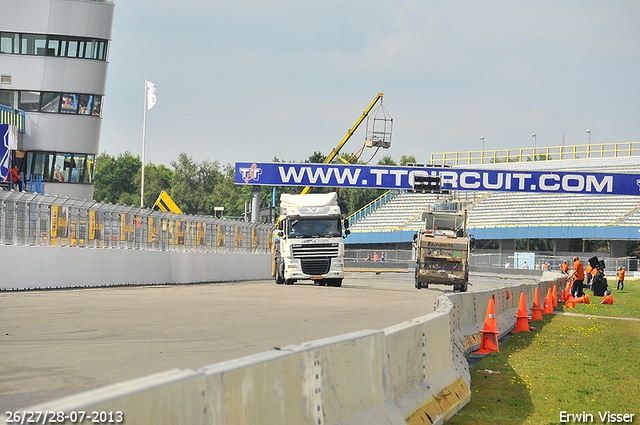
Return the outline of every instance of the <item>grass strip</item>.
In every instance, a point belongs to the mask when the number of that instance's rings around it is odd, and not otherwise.
[[[581,422],[594,423],[609,423],[606,413],[634,415],[632,423],[640,423],[640,401],[638,397],[640,385],[640,322],[605,318],[555,315],[544,315],[544,321],[530,322],[531,332],[515,333],[500,346],[500,353],[487,354],[471,371],[471,402],[446,424],[538,424],[579,423],[577,419],[566,415],[583,415]],[[625,283],[625,291],[613,291],[614,305],[598,305],[593,309],[585,304],[565,311],[588,314],[607,311],[612,316],[622,317],[626,314],[635,318],[636,308],[633,304],[640,294],[638,281]],[[615,416],[615,423],[621,423],[624,416]],[[599,309],[609,307],[608,311]]]

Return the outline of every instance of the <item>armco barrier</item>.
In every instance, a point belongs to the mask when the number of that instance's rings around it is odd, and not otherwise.
[[[49,411],[122,412],[125,424],[203,424],[220,425],[243,424],[335,424],[352,425],[441,424],[460,410],[470,399],[470,374],[465,355],[479,347],[479,331],[483,326],[489,299],[495,296],[498,330],[503,334],[513,330],[520,292],[524,291],[530,307],[536,286],[542,295],[555,284],[562,288],[564,278],[547,273],[544,281],[489,290],[440,296],[434,313],[378,331],[363,331],[286,347],[250,356],[202,367],[195,370],[174,370],[112,385],[26,408],[25,411]]]

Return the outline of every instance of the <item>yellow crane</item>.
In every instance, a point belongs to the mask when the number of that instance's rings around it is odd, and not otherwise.
[[[383,93],[378,93],[373,101],[356,122],[352,128],[348,130],[348,132],[336,148],[333,149],[333,150],[323,163],[327,164],[331,162],[339,153],[342,148],[361,124],[363,120],[367,117],[378,101],[382,102]],[[302,190],[301,194],[306,194],[310,191],[310,187],[308,186]],[[348,162],[343,159],[344,163]]]

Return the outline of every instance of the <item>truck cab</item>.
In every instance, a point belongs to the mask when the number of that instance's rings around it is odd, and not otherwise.
[[[322,286],[341,286],[344,275],[344,247],[343,224],[340,208],[337,203],[337,193],[309,194],[300,195],[282,194],[278,227],[274,234],[273,253],[273,276],[277,284],[292,284],[299,280],[312,280]],[[348,221],[344,221],[345,232],[348,236]]]

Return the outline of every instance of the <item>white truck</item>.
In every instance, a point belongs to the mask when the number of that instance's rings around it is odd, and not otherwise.
[[[277,229],[274,233],[272,274],[277,284],[291,284],[299,280],[312,280],[321,285],[340,287],[344,276],[344,238],[349,234],[348,221],[344,219],[344,237],[341,212],[337,202],[337,193],[305,194],[301,195],[281,194],[280,214]]]
[[[453,285],[455,290],[466,292],[468,288],[468,261],[470,250],[474,249],[475,241],[466,231],[467,211],[428,211],[423,213],[422,219],[425,223],[425,228],[421,229],[418,234],[414,236],[414,245],[416,253],[415,288],[427,288],[429,284],[436,284]]]

